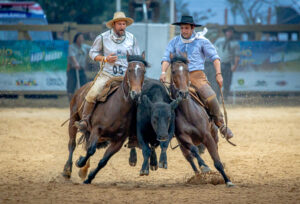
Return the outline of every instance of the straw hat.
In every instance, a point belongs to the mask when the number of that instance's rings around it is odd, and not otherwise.
[[[112,28],[113,26],[114,22],[119,21],[126,21],[127,26],[131,25],[134,21],[132,18],[126,17],[124,13],[122,12],[115,12],[114,15],[113,19],[107,22],[106,25],[108,28]]]

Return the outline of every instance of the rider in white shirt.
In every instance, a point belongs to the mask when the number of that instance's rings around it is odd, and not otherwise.
[[[137,44],[136,39],[131,33],[125,31],[126,27],[130,25],[134,22],[133,19],[126,17],[123,12],[115,12],[113,19],[107,22],[106,25],[110,30],[107,31],[99,35],[95,40],[90,50],[89,55],[92,60],[101,62],[105,61],[105,64],[102,71],[99,75],[94,84],[90,89],[85,98],[86,99],[84,104],[82,117],[81,121],[74,122],[76,126],[79,130],[84,132],[88,126],[90,117],[96,103],[96,98],[99,93],[103,90],[105,84],[108,80],[114,76],[123,76],[125,73],[128,65],[127,60],[127,52],[131,55],[140,55],[140,50]]]

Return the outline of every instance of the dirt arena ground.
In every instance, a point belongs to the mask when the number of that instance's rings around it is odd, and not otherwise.
[[[220,138],[219,152],[229,174],[236,187],[228,188],[223,185],[199,185],[188,184],[187,180],[193,176],[193,171],[182,155],[179,149],[168,151],[169,170],[159,169],[155,172],[151,171],[149,177],[139,177],[142,158],[141,151],[138,149],[138,163],[136,167],[130,167],[128,163],[129,149],[124,148],[111,159],[105,168],[101,170],[91,185],[84,185],[77,174],[78,170],[73,164],[73,172],[71,180],[65,180],[61,175],[68,153],[67,147],[68,139],[67,126],[60,127],[61,123],[67,118],[69,113],[68,108],[20,108],[4,107],[0,108],[0,203],[202,203],[300,203],[300,121],[300,106],[291,106],[287,107],[275,106],[268,107],[264,106],[258,107],[229,106],[228,110],[230,126],[236,135],[233,141],[239,146],[233,147]],[[94,168],[105,150],[99,150],[92,159],[91,167]],[[204,160],[214,169],[209,154],[204,153]],[[74,162],[83,151],[81,147],[77,147],[74,156]],[[171,144],[177,144],[175,138]]]

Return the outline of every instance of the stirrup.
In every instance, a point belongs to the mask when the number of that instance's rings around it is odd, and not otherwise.
[[[78,128],[80,132],[85,132],[87,128],[87,122],[85,120],[81,120],[79,121],[75,121],[74,126]]]
[[[232,138],[233,137],[233,133],[232,132],[229,128],[224,125],[218,129],[220,130],[220,131],[223,136],[223,138],[228,139],[228,140]]]

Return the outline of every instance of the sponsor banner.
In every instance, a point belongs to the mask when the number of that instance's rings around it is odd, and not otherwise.
[[[231,91],[268,91],[272,92],[277,91],[300,91],[300,42],[240,42],[241,53],[240,64],[233,76],[231,87]]]
[[[0,74],[0,90],[3,91],[8,91],[6,90],[13,91],[65,91],[66,89],[66,72],[64,71],[57,71],[55,72],[35,72],[29,73],[25,72],[13,73]]]
[[[62,91],[66,90],[66,73],[68,49],[68,41],[0,41],[0,90],[3,91]]]

